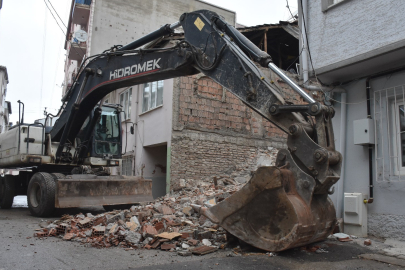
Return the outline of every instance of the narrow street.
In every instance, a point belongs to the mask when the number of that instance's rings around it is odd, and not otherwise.
[[[177,255],[177,252],[168,252],[157,250],[126,250],[122,248],[109,248],[99,249],[92,247],[87,247],[77,242],[53,238],[40,239],[33,237],[36,229],[40,229],[41,218],[32,217],[29,212],[24,206],[24,197],[19,197],[11,210],[0,210],[0,234],[2,238],[2,245],[0,245],[0,269],[156,269],[258,269],[401,269],[400,265],[405,266],[405,261],[391,257],[384,256],[392,261],[396,265],[378,262],[374,260],[361,259],[361,254],[369,254],[370,258],[378,258],[378,248],[383,248],[385,245],[373,239],[372,249],[353,242],[341,242],[329,240],[323,243],[315,244],[321,247],[320,251],[311,252],[309,246],[305,249],[298,248],[278,253],[273,256],[259,250],[243,246],[239,256],[234,254],[230,248],[203,256],[194,256],[184,257]],[[55,213],[55,217],[48,220],[58,219],[62,215],[67,213],[73,215],[81,212],[86,213],[90,212],[94,214],[103,212],[103,208],[83,208]]]

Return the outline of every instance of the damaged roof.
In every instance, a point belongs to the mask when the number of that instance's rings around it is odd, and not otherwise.
[[[260,49],[268,53],[272,58],[275,64],[280,68],[295,73],[297,73],[295,64],[298,63],[299,57],[299,40],[300,32],[297,21],[291,22],[285,21],[281,21],[277,24],[266,24],[247,27],[238,27],[237,30],[241,32],[245,36]],[[181,40],[185,37],[183,33],[175,33],[172,35],[164,38],[160,38],[146,45],[144,48],[161,48],[173,46],[175,40]]]

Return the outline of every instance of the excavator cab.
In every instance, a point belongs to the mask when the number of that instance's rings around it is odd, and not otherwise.
[[[112,159],[120,159],[122,156],[122,145],[121,141],[122,137],[121,130],[121,113],[120,106],[115,104],[104,104],[101,111],[101,115],[97,116],[96,108],[91,113],[82,126],[76,138],[76,144],[86,148],[87,150],[84,156],[87,157],[94,157]],[[95,123],[89,143],[87,143],[86,136],[91,128],[91,124],[94,117],[98,119],[94,119]]]

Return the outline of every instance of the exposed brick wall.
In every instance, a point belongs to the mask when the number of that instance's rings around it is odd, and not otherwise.
[[[177,189],[185,184],[192,185],[199,181],[211,181],[214,176],[231,178],[242,177],[246,179],[250,178],[251,171],[255,171],[260,165],[272,165],[278,149],[285,147],[287,135],[259,114],[248,107],[234,95],[209,78],[199,74],[199,75],[177,78],[174,82],[173,125],[173,132],[171,144],[171,189]],[[269,76],[274,85],[287,95],[285,100],[297,104],[304,102],[299,96],[275,75],[265,71],[265,75]]]
[[[256,170],[258,166],[265,166],[274,165],[275,158],[279,148],[282,146],[282,143],[272,143],[279,147],[263,146],[258,146],[251,144],[244,139],[238,142],[230,142],[223,138],[225,136],[217,135],[206,137],[203,133],[196,136],[191,136],[187,135],[175,136],[172,141],[172,146],[171,151],[172,155],[171,162],[171,190],[177,190],[183,187],[198,185],[199,181],[211,182],[213,177],[234,179],[241,178],[245,181],[249,180],[252,172]],[[227,140],[232,140],[229,136]]]
[[[287,138],[284,133],[268,121],[248,107],[241,101],[231,93],[207,77],[195,76],[183,77],[180,78],[179,114],[178,119],[178,124],[183,126],[185,129],[189,129],[205,131],[219,131],[224,134],[238,136],[243,135],[247,135],[251,137],[268,138]]]

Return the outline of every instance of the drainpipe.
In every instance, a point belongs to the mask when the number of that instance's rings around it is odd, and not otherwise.
[[[307,83],[309,79],[308,70],[308,63],[307,44],[306,27],[303,25],[307,26],[307,0],[301,0],[303,1],[298,1],[299,7],[299,11],[301,11],[300,22],[300,27],[302,35],[301,36],[302,43],[301,45],[302,47],[301,60],[303,79],[303,83]],[[305,18],[305,23],[304,21]]]
[[[135,116],[134,135],[132,136],[136,137],[134,139],[134,146],[133,144],[134,151],[133,170],[133,175],[136,176],[136,168],[137,150],[137,139],[138,125],[139,113],[138,109],[139,103],[139,85],[137,85],[136,88],[136,95],[132,95],[136,97],[136,103]]]
[[[373,176],[372,172],[373,168],[372,157],[372,149],[373,151],[372,144],[368,145],[368,149],[369,173],[369,199],[364,202],[369,203],[373,203],[374,200],[373,195]],[[366,87],[367,107],[367,117],[368,119],[372,119],[371,114],[371,110],[370,91],[370,80],[374,78],[369,76],[366,80]]]
[[[346,103],[347,95],[345,91],[343,92],[342,90],[341,95],[341,109],[340,132],[340,146],[339,150],[342,155],[342,157],[345,157],[346,133],[346,112],[347,108],[346,107]],[[338,180],[337,187],[337,213],[339,217],[343,217],[343,210],[344,204],[343,206],[344,196],[344,185],[345,163],[345,159],[344,158],[342,162],[341,173],[341,178],[339,182]]]

